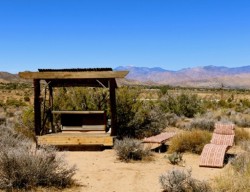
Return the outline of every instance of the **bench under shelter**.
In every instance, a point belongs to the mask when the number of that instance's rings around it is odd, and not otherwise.
[[[18,73],[21,78],[33,80],[34,92],[34,129],[36,136],[38,145],[72,146],[79,145],[94,145],[113,146],[113,140],[117,133],[116,112],[116,91],[117,85],[116,78],[124,78],[128,73],[128,71],[114,71],[110,68],[96,68],[82,69],[76,68],[78,69],[38,69],[38,71],[34,72],[27,71]],[[97,87],[108,88],[109,92],[110,118],[110,125],[111,131],[107,133],[107,115],[105,111],[57,111],[53,110],[53,90],[59,87]],[[53,120],[54,115],[60,115],[61,121],[61,131],[59,131],[55,128],[55,124]],[[46,110],[43,107],[45,101],[48,101]],[[45,126],[49,122],[50,126],[50,132]],[[43,92],[41,89],[45,87]],[[48,94],[48,99],[46,98]]]

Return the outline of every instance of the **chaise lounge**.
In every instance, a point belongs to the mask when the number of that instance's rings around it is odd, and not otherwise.
[[[229,147],[233,146],[235,133],[234,132],[234,124],[230,123],[226,124],[220,123],[216,123],[215,125],[215,129],[212,136],[211,143],[205,145],[201,154],[200,158],[200,162],[199,166],[208,167],[219,167],[219,168],[223,167],[224,160],[226,152],[229,148]]]

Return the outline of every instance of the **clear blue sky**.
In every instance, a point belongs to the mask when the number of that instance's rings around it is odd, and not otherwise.
[[[14,73],[26,70],[35,71],[39,68],[69,68],[110,67],[114,68],[118,66],[132,65],[140,67],[160,67],[170,70],[176,70],[189,67],[211,65],[233,67],[250,65],[250,0],[244,0],[0,0],[0,71],[6,71]]]

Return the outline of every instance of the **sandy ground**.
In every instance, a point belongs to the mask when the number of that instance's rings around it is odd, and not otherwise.
[[[77,169],[78,169],[75,177],[81,186],[78,188],[65,190],[67,191],[92,192],[129,192],[127,191],[136,192],[155,192],[162,191],[159,181],[159,176],[163,173],[174,168],[179,169],[186,169],[191,168],[193,177],[200,180],[212,181],[213,177],[223,172],[224,169],[199,167],[199,156],[192,154],[184,154],[183,158],[185,161],[185,167],[171,165],[166,158],[167,153],[154,153],[154,158],[152,161],[136,162],[127,163],[119,161],[116,156],[115,151],[111,149],[109,149],[102,151],[76,151],[58,152],[65,155],[65,158],[69,165],[76,165]]]

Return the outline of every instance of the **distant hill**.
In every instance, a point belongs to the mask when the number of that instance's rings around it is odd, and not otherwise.
[[[6,83],[9,82],[16,82],[20,80],[19,76],[17,74],[13,74],[6,72],[0,72],[0,82]]]
[[[172,71],[160,68],[160,67],[151,68],[145,67],[123,66],[118,67],[113,70],[128,70],[129,72],[125,79],[119,79],[118,82],[119,85],[138,85],[142,84],[147,85],[168,85],[186,87],[206,87],[217,88],[223,86],[227,88],[245,88],[250,89],[250,66],[237,67],[233,68],[213,66],[196,67],[192,68],[187,68],[176,71]],[[6,72],[0,72],[0,82],[27,82],[23,79],[20,79],[17,74],[13,74]]]
[[[250,88],[250,66],[246,66],[233,68],[212,66],[199,67],[189,68],[182,69],[178,71],[171,71],[160,68],[135,67],[131,66],[120,66],[114,70],[126,70],[130,71],[126,78],[134,81],[148,84],[150,82],[151,84],[166,85],[192,87],[217,87],[224,86],[230,88]]]

